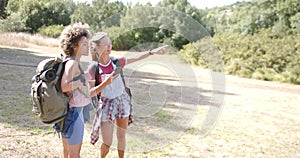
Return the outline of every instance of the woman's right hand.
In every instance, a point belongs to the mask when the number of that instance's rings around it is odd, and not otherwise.
[[[117,77],[115,76],[113,76],[114,71],[110,74],[106,75],[104,80],[101,82],[102,83],[96,86],[94,86],[95,84],[95,80],[93,80],[89,81],[89,86],[90,84],[89,88],[90,88],[89,92],[90,96],[94,96],[98,94],[107,86],[111,84],[112,84],[113,80]]]
[[[112,84],[113,80],[115,80],[117,76],[113,76],[114,72],[114,70],[112,73],[106,76],[104,81],[102,81],[106,84],[104,85],[108,85]]]

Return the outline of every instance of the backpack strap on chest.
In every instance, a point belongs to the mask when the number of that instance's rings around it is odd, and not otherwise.
[[[94,72],[95,80],[95,86],[99,85],[100,84],[99,81],[99,63],[100,62],[96,61],[92,63],[92,72]]]
[[[98,86],[100,84],[99,79],[99,73],[100,69],[99,67],[99,63],[100,62],[96,61],[92,63],[92,72],[94,72],[95,78],[95,86]],[[112,57],[109,58],[112,60],[113,64],[117,66],[117,67],[121,67],[122,68],[122,66],[118,58]],[[121,77],[124,84],[126,87],[123,73],[123,69],[122,69],[120,75],[121,73]]]
[[[130,89],[126,86],[123,70],[122,66],[118,58],[110,56],[110,58],[113,64],[117,66],[117,67],[121,67],[122,68],[120,73],[122,80],[123,83],[125,87],[126,92],[128,93],[131,98],[132,95]],[[95,86],[98,86],[100,84],[99,79],[99,73],[100,69],[99,66],[99,62],[97,61],[93,63],[92,64],[92,71],[94,72],[95,78]]]
[[[112,57],[110,57],[110,58],[114,64],[118,67],[121,67],[122,68],[120,74],[125,87],[126,87],[125,79],[124,78],[123,69],[121,64],[118,58]]]

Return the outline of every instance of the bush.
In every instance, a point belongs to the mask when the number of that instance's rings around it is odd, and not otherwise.
[[[45,36],[52,37],[56,38],[59,37],[60,34],[64,28],[64,26],[62,25],[52,25],[50,26],[42,26],[42,27],[38,29],[38,33]]]
[[[21,15],[18,13],[14,13],[12,14],[5,19],[1,20],[0,21],[0,30],[4,32],[18,32],[27,31],[28,29],[25,25],[24,19],[22,19]]]
[[[113,49],[116,50],[128,50],[135,46],[136,44],[136,42],[134,40],[134,35],[132,31],[123,32],[125,30],[119,27],[114,26],[104,30],[104,32],[108,33],[112,41]]]
[[[199,42],[187,44],[188,45],[183,46],[183,48],[179,53],[180,57],[187,63],[189,63],[195,65],[199,65],[206,68],[207,66],[208,68],[208,65],[206,61],[202,58],[201,53],[197,48],[195,45],[200,44],[200,40]]]
[[[290,18],[292,30],[293,30],[295,34],[300,33],[300,12],[298,12],[298,13]]]
[[[253,72],[252,77],[252,78],[257,79],[269,81],[271,81],[275,79],[277,74],[274,70],[275,69],[267,68],[260,68],[258,69],[257,69]]]
[[[300,84],[300,42],[298,39],[297,34],[287,35],[281,37],[271,32],[271,29],[265,29],[253,35],[229,34],[214,35],[213,40],[220,50],[226,73],[243,77],[274,81],[279,81]],[[213,65],[221,65],[218,60],[214,61],[211,59],[218,59],[216,54],[211,54],[214,50],[210,49],[214,47],[209,47],[213,42],[210,43],[204,40],[202,40],[195,43],[186,45],[185,45],[180,52],[180,56],[188,63],[210,68],[213,67],[206,64]]]
[[[219,72],[223,70],[223,62],[218,50],[213,42],[210,37],[207,37],[193,43],[188,44],[182,47],[184,48],[179,52],[179,56],[186,62],[195,65],[199,65],[206,68],[209,68],[215,71]]]

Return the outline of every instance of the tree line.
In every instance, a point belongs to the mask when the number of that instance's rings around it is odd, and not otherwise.
[[[114,35],[118,35],[122,30],[122,35],[118,38],[114,44],[114,48],[118,50],[127,49],[144,42],[167,42],[176,48],[180,48],[189,42],[181,36],[176,35],[176,30],[170,31],[166,29],[160,29],[160,25],[170,17],[165,17],[159,18],[159,12],[152,15],[149,25],[155,25],[155,27],[135,28],[131,30],[127,29],[132,27],[138,23],[142,23],[144,18],[150,16],[145,14],[145,10],[140,8],[149,8],[147,14],[151,14],[151,4],[142,5],[138,3],[134,6],[125,4],[121,2],[110,2],[107,0],[94,0],[90,3],[75,3],[71,0],[24,0],[4,0],[5,7],[1,7],[1,20],[0,29],[3,31],[24,32],[37,33],[48,36],[57,37],[65,25],[77,22],[88,23],[92,32],[105,30]],[[189,15],[197,21],[202,24],[199,9],[191,5],[185,0],[165,0],[156,5],[156,7],[163,7],[174,10],[177,10],[185,14]],[[171,25],[180,25],[175,23]],[[127,32],[123,33],[125,28]]]
[[[144,5],[138,3],[134,5],[128,4],[124,4],[118,1],[110,2],[107,0],[94,0],[90,3],[75,3],[71,0],[0,0],[0,30],[4,31],[37,33],[48,36],[54,37],[58,37],[64,26],[77,22],[88,23],[92,33],[99,31],[105,31],[109,33],[112,39],[114,49],[119,50],[128,50],[135,46],[144,44],[149,47],[149,45],[157,43],[165,43],[176,49],[178,53],[186,62],[200,66],[207,67],[209,62],[205,57],[206,51],[211,49],[201,49],[199,54],[198,45],[204,48],[208,47],[207,38],[202,38],[208,35],[218,47],[224,66],[225,73],[246,77],[267,80],[275,80],[293,83],[300,84],[300,58],[299,48],[300,44],[298,39],[300,32],[300,3],[296,0],[260,0],[244,2],[238,2],[234,4],[222,7],[217,7],[209,9],[199,9],[192,5],[186,0],[163,0],[153,7],[150,2]]]

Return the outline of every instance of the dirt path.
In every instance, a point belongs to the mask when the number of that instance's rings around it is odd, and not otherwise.
[[[153,56],[143,61],[128,66],[126,70],[127,81],[134,93],[134,100],[137,119],[134,125],[129,128],[128,139],[128,150],[133,152],[126,153],[128,157],[255,157],[278,157],[282,158],[291,157],[300,157],[300,105],[300,86],[280,83],[255,80],[226,75],[224,81],[221,74],[214,74],[208,70],[183,64],[174,56]],[[40,130],[36,128],[25,130],[0,121],[0,142],[0,157],[59,157],[61,152],[61,144],[58,138],[47,130]],[[87,125],[82,152],[82,157],[98,157],[100,142],[93,146],[88,143],[89,128]],[[176,113],[176,117],[170,117],[164,113],[160,113],[158,123],[147,119],[147,114],[156,112],[161,109]],[[222,101],[222,106],[218,105],[218,101],[214,99],[214,95]],[[114,148],[109,157],[116,157],[116,152]],[[150,140],[139,136],[139,134],[147,135]],[[43,126],[36,121],[28,119],[36,124]],[[146,145],[141,143],[139,145],[140,140],[146,141]],[[0,108],[1,118],[5,117]],[[146,152],[139,153],[136,148]],[[34,48],[29,51],[37,50],[41,48]],[[119,51],[117,55],[125,53]],[[204,135],[202,131],[209,131]],[[5,83],[9,81],[4,78]],[[160,103],[164,103],[163,108]],[[211,111],[211,115],[206,115]],[[191,120],[182,119],[187,118]]]

